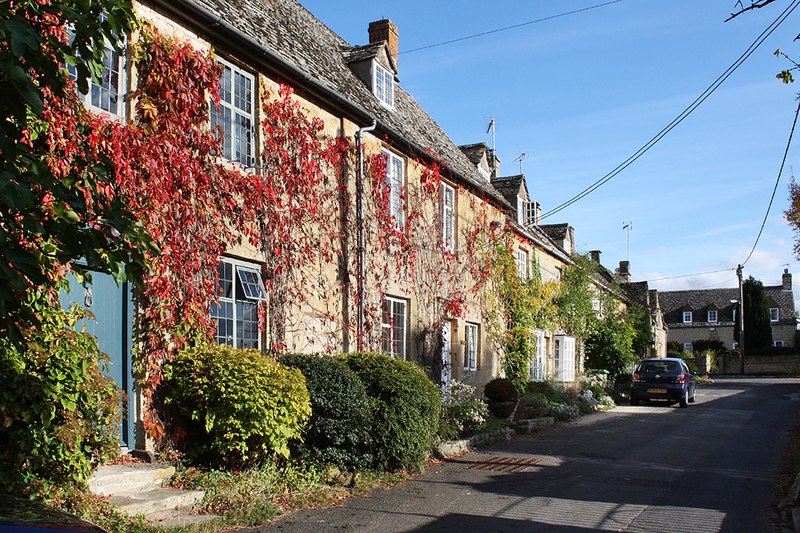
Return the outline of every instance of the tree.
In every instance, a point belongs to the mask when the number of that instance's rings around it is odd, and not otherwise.
[[[627,319],[629,315],[625,312],[617,312],[610,309],[606,305],[607,310],[602,318],[596,322],[585,343],[586,353],[586,369],[606,371],[611,382],[615,382],[619,378],[628,373],[629,367],[637,359],[633,348],[637,330]]]
[[[129,33],[135,23],[130,0],[23,0],[0,3],[0,117],[0,225],[0,330],[16,335],[20,322],[37,322],[37,313],[22,305],[24,293],[33,288],[58,286],[66,265],[80,258],[83,265],[73,266],[80,276],[92,269],[110,273],[121,279],[125,277],[140,278],[144,269],[144,250],[148,244],[147,236],[133,215],[124,207],[114,183],[114,170],[109,158],[90,141],[98,119],[82,110],[74,86],[86,92],[90,77],[100,75],[106,42],[121,48],[120,37]],[[67,76],[64,65],[75,66],[75,82]]]
[[[642,358],[647,356],[651,347],[652,347],[654,338],[652,321],[649,309],[641,306],[632,306],[627,309],[625,319],[632,327],[634,331],[634,335],[632,349],[635,355]]]
[[[762,283],[751,276],[743,282],[744,304],[744,311],[745,349],[750,350],[770,347],[772,343],[772,333],[769,304]],[[734,338],[739,342],[739,316],[737,316],[737,325]]]
[[[585,338],[591,329],[592,323],[596,317],[592,304],[595,296],[592,286],[592,277],[597,267],[588,256],[576,254],[573,258],[573,263],[565,268],[561,276],[560,291],[556,303],[558,307],[559,322],[564,332],[579,338]]]

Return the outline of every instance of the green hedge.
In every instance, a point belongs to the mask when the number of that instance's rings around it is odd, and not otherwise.
[[[372,403],[373,422],[371,434],[371,444],[375,468],[390,470],[416,470],[422,467],[432,447],[437,429],[441,406],[440,390],[426,375],[420,367],[412,363],[392,358],[382,354],[366,353],[354,353],[340,356],[343,361],[356,373],[364,385]]]
[[[109,459],[118,453],[121,393],[111,379],[103,376],[99,368],[109,360],[100,350],[95,337],[75,329],[78,320],[90,314],[77,308],[66,311],[53,307],[43,295],[33,293],[24,304],[40,317],[41,325],[22,331],[23,339],[12,342],[8,336],[0,338],[0,478],[0,492],[45,496],[52,488],[80,485],[86,481],[94,463]]]
[[[372,456],[369,450],[369,436],[372,423],[371,405],[364,386],[356,374],[342,361],[330,356],[291,354],[279,358],[280,363],[300,370],[306,379],[310,395],[312,414],[303,434],[303,443],[299,447],[310,459],[337,466],[342,469],[350,471],[372,465]]]
[[[237,349],[226,346],[204,346],[183,351],[164,367],[165,380],[162,386],[162,411],[169,430],[179,449],[195,462],[230,468],[252,465],[274,454],[288,458],[290,441],[301,438],[302,430],[311,413],[310,401],[305,379],[299,370],[287,368],[254,349]]]

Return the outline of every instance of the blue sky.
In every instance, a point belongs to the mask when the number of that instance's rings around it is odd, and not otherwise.
[[[622,0],[607,6],[435,48],[405,53],[414,48],[602,4],[608,0],[516,1],[462,1],[300,0],[303,6],[352,44],[366,44],[368,22],[389,17],[400,28],[400,82],[459,145],[492,140],[485,132],[491,118],[497,121],[497,146],[504,176],[520,172],[519,154],[528,154],[522,165],[531,195],[547,211],[572,197],[624,161],[681,112],[730,66],[792,0],[782,0],[724,23],[736,0]],[[627,257],[627,233],[621,227],[631,221],[630,257],[633,280],[649,280],[659,290],[737,286],[734,268],[748,256],[766,211],[793,120],[800,83],[784,86],[774,75],[790,65],[772,54],[779,47],[800,62],[800,11],[799,7],[730,78],[684,121],[639,160],[594,193],[543,222],[571,223],[579,251],[602,250],[602,264],[612,269]],[[800,174],[800,140],[795,138],[763,235],[744,271],[769,285],[779,284],[784,267],[800,282],[800,265],[793,256],[794,235],[782,215],[788,204],[788,182],[794,168]],[[691,277],[675,277],[723,269],[730,271]]]

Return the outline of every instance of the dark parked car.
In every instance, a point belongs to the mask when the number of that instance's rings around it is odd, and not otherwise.
[[[637,405],[642,400],[667,400],[673,403],[677,402],[684,408],[695,401],[696,387],[696,381],[685,362],[679,358],[652,358],[641,361],[634,372],[631,390],[631,405]]]
[[[0,495],[0,533],[38,533],[52,531],[90,533],[107,533],[102,528],[71,514],[34,502],[4,495]]]

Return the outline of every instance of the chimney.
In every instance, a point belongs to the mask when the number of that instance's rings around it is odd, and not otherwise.
[[[788,272],[788,268],[785,268],[782,277],[782,290],[792,291],[792,275]]]
[[[625,260],[619,262],[619,267],[617,273],[621,281],[625,283],[629,283],[630,281],[629,261]]]
[[[391,20],[387,19],[371,22],[368,27],[369,37],[369,43],[374,44],[382,42],[386,42],[395,63],[397,66],[399,51],[399,33],[397,28]]]
[[[600,259],[601,251],[597,250],[593,250],[589,252],[591,260],[596,263],[600,265]]]

